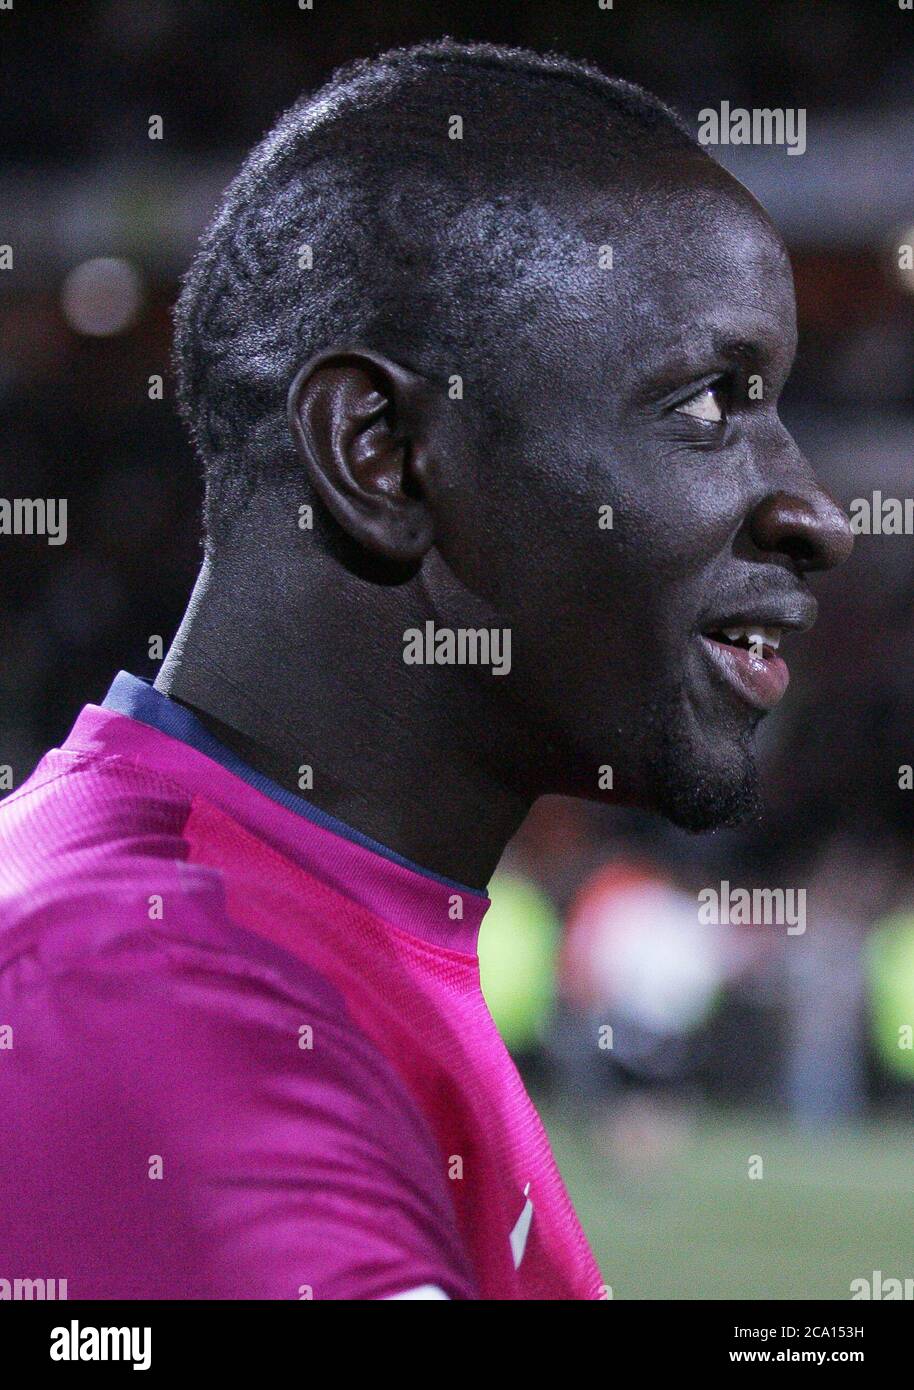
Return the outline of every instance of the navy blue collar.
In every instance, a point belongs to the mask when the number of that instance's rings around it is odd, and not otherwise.
[[[285,808],[343,838],[427,878],[432,879],[463,894],[485,897],[484,893],[443,876],[432,873],[336,818],[257,771],[215,737],[190,710],[154,688],[150,682],[121,670],[115,678],[102,704],[103,708],[122,714],[189,745]]]

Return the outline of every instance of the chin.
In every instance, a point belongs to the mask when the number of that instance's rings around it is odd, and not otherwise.
[[[742,782],[697,782],[689,787],[666,788],[658,799],[657,811],[676,826],[694,833],[700,833],[727,827],[735,827],[759,816],[761,804],[757,788],[757,778],[749,776]]]
[[[754,746],[755,720],[736,736],[731,730],[716,737],[706,730],[700,732],[682,717],[669,717],[655,730],[654,754],[651,759],[655,809],[674,824],[689,831],[700,832],[738,825],[757,816],[761,810],[758,770]]]

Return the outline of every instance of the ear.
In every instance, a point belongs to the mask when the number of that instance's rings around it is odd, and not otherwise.
[[[434,525],[424,486],[428,461],[428,423],[432,389],[426,380],[372,351],[356,348],[327,351],[310,360],[297,374],[288,394],[288,417],[296,449],[316,493],[341,527],[365,549],[398,563],[412,563],[422,558],[434,540]]]

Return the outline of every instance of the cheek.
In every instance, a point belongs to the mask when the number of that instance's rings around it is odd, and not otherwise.
[[[510,456],[477,460],[479,479],[471,491],[460,551],[465,579],[527,637],[548,643],[551,632],[566,646],[573,637],[584,648],[590,639],[615,646],[628,640],[671,641],[690,629],[703,599],[709,575],[727,552],[739,523],[739,459],[693,453],[658,458],[658,440],[606,438],[606,423],[589,432],[553,421],[548,428],[511,441]]]
[[[681,455],[619,474],[612,535],[620,563],[628,565],[632,584],[646,605],[655,610],[662,602],[684,610],[701,602],[710,583],[730,554],[745,515],[745,492],[737,466],[724,463],[720,456],[692,454],[683,460]]]

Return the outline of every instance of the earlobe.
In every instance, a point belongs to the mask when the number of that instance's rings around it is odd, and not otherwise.
[[[421,559],[434,541],[434,523],[424,482],[428,463],[428,382],[376,353],[361,349],[342,349],[322,353],[305,364],[296,375],[288,394],[288,421],[297,452],[317,497],[348,535],[367,550],[397,563],[409,564]]]

